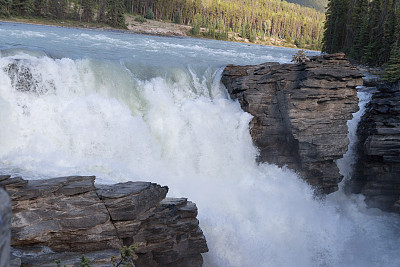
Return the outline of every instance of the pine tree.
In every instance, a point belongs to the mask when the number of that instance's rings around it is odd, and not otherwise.
[[[322,41],[323,43],[323,51],[330,53],[338,52],[342,50],[346,34],[346,25],[347,17],[346,19],[347,9],[347,4],[346,0],[330,0],[327,7],[326,16],[326,20],[324,28],[324,36]]]
[[[21,16],[26,16],[28,17],[34,14],[34,4],[33,0],[14,0],[12,3],[12,9],[14,14]]]
[[[44,0],[44,4],[46,8],[45,11],[45,16],[53,19],[57,19],[58,17],[59,6],[58,5],[58,1],[48,1]]]
[[[145,17],[146,19],[150,19],[152,20],[154,19],[154,15],[153,11],[151,7],[150,6],[147,10]]]
[[[363,63],[380,66],[389,60],[391,61],[390,74],[395,69],[394,62],[397,52],[392,45],[400,43],[400,0],[330,0],[326,16],[325,30],[323,38],[323,50],[330,53],[340,51],[348,52],[350,57]],[[343,5],[347,5],[346,9]]]
[[[358,0],[353,11],[352,23],[351,26],[353,33],[352,39],[350,45],[349,51],[349,55],[356,60],[360,60],[363,55],[363,48],[367,45],[368,37],[369,37],[367,29],[368,27],[368,0]]]
[[[346,37],[347,7],[347,0],[334,0],[338,2],[337,3],[335,7],[333,15],[334,15],[333,31],[331,45],[331,52],[336,52],[343,51],[345,41]]]
[[[193,19],[191,33],[192,35],[197,36],[200,34],[200,28],[202,23],[202,19],[200,14],[196,14]]]
[[[395,6],[396,0],[386,0],[385,3],[384,10],[385,16],[382,27],[383,29],[382,41],[378,50],[379,55],[377,62],[378,66],[388,61],[390,57],[392,49],[392,46],[395,42],[395,29],[396,25]]]
[[[106,12],[108,8],[108,1],[106,0],[100,0],[98,8],[97,19],[98,22],[102,23],[106,23],[107,21]]]
[[[36,16],[38,16],[45,17],[47,13],[47,1],[45,0],[35,0],[34,3],[35,9],[34,11]]]
[[[9,9],[9,4],[8,0],[0,0],[0,17],[7,17],[9,16],[9,12],[8,7]]]
[[[358,58],[360,61],[363,56],[364,51],[364,47],[368,46],[369,38],[369,34],[370,30],[369,25],[369,19],[368,15],[369,9],[369,4],[368,0],[364,0],[363,2],[364,2],[360,12],[364,12],[361,16],[360,21],[361,25],[360,30],[357,41],[355,45],[355,49],[357,50],[358,54]]]
[[[397,42],[393,47],[391,53],[390,58],[385,68],[384,80],[390,83],[394,83],[400,79],[400,49],[397,45]]]
[[[394,14],[395,18],[394,21],[395,21],[394,31],[393,35],[394,34],[393,42],[399,44],[400,44],[400,5],[399,1],[396,1],[395,6],[394,4],[395,10]]]
[[[108,21],[107,19],[108,24],[114,27],[125,28],[126,28],[124,15],[124,11],[125,9],[123,0],[108,0],[108,9],[107,13]]]
[[[181,14],[180,10],[177,10],[175,14],[174,21],[174,23],[179,24],[181,24]]]
[[[92,0],[82,0],[82,20],[86,22],[90,22],[93,20],[94,12],[94,1]]]
[[[382,0],[373,0],[371,4],[371,9],[369,13],[369,40],[368,44],[364,49],[364,53],[363,62],[372,65],[377,65],[378,61],[377,55],[379,48],[381,44],[383,32],[382,31]]]

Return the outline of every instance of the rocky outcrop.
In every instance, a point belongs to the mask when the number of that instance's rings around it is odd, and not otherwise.
[[[391,86],[385,85],[379,85],[370,102],[366,107],[366,111],[359,124],[357,133],[359,141],[358,146],[358,160],[355,169],[355,176],[352,181],[352,186],[353,192],[365,194],[366,198],[365,201],[371,207],[377,207],[389,211],[395,211],[400,213],[400,84]]]
[[[250,131],[254,142],[260,151],[259,161],[274,163],[280,166],[286,165],[295,170],[309,183],[325,193],[336,191],[342,178],[336,165],[335,160],[341,157],[346,152],[349,141],[347,137],[347,122],[358,109],[356,87],[362,84],[362,74],[345,59],[344,54],[336,54],[313,57],[309,61],[302,64],[289,64],[267,63],[255,66],[227,66],[223,72],[222,81],[233,99],[238,99],[243,109],[254,116]]]
[[[34,266],[45,266],[54,264],[54,259],[61,259],[64,263],[78,260],[83,253],[87,254],[100,266],[110,260],[110,254],[118,255],[118,249],[124,245],[128,246],[133,244],[137,244],[135,266],[202,266],[202,253],[208,251],[204,235],[198,225],[196,205],[184,198],[175,199],[165,198],[169,188],[147,182],[130,182],[111,185],[94,185],[95,177],[72,176],[42,180],[31,180],[27,181],[21,178],[7,178],[0,182],[0,186],[4,187],[11,197],[13,213],[12,222],[12,235],[11,244],[16,255],[21,255],[22,262]],[[26,257],[26,251],[36,254],[38,257]]]
[[[9,266],[10,257],[10,236],[11,230],[10,232],[11,222],[11,203],[9,198],[7,194],[4,190],[0,188],[0,266],[5,267]],[[6,176],[0,176],[0,180],[6,178]]]
[[[17,90],[21,92],[29,92],[34,94],[41,95],[46,93],[50,90],[55,90],[53,82],[49,81],[46,84],[46,86],[38,86],[43,81],[43,77],[39,74],[32,71],[31,67],[26,61],[22,59],[15,59],[4,68],[11,80],[13,87]]]

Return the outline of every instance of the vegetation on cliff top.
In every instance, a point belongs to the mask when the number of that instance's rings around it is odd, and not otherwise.
[[[397,69],[400,61],[400,0],[330,0],[326,15],[326,21],[323,42],[323,51],[330,53],[342,51],[346,53],[351,58],[360,63],[367,64],[371,66],[385,66],[387,71],[385,77],[387,81],[393,82],[400,79],[400,73]]]
[[[277,40],[274,44],[284,43],[295,45],[300,48],[319,49],[322,37],[324,14],[313,9],[279,0],[144,0],[140,1],[134,0],[8,0],[0,0],[0,16],[38,17],[56,19],[68,19],[86,22],[96,22],[109,24],[113,27],[126,28],[123,13],[138,14],[153,19],[171,21],[193,26],[192,34],[196,36],[202,36],[215,39],[244,40],[261,43],[267,39]]]

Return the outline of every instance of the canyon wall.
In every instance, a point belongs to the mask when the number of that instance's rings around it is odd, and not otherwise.
[[[11,217],[12,213],[11,212],[11,203],[7,193],[0,187],[0,267],[8,267],[10,259],[10,237]],[[0,176],[0,180],[3,178]]]
[[[374,93],[370,103],[367,105],[365,113],[360,121],[357,133],[359,141],[357,148],[358,158],[355,168],[355,175],[351,183],[352,191],[356,193],[361,193],[366,196],[365,202],[371,207],[377,207],[387,211],[394,211],[400,213],[400,83],[392,85],[381,84],[377,86],[378,91]]]
[[[232,99],[238,99],[244,111],[248,112],[254,116],[250,126],[251,135],[255,144],[260,150],[259,161],[272,163],[282,166],[286,165],[297,172],[310,184],[314,186],[323,193],[330,193],[336,191],[342,178],[336,165],[335,160],[342,157],[347,150],[349,144],[347,122],[358,109],[358,103],[356,87],[362,84],[362,76],[359,71],[348,62],[343,53],[313,57],[308,61],[301,64],[289,64],[269,63],[253,66],[227,66],[223,72],[222,81],[226,87]]]

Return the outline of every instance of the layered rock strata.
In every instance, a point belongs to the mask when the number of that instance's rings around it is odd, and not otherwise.
[[[365,201],[371,207],[377,207],[389,211],[395,211],[400,213],[400,84],[390,86],[381,84],[377,86],[378,92],[375,92],[369,104],[367,105],[365,113],[360,121],[357,133],[359,141],[358,146],[358,160],[355,169],[355,176],[353,179],[352,187],[354,192],[364,194],[366,197]]]
[[[27,181],[21,178],[11,178],[3,179],[0,184],[11,196],[13,213],[12,222],[12,235],[11,244],[16,255],[21,255],[22,263],[34,266],[45,266],[54,264],[54,259],[61,259],[70,262],[79,259],[79,255],[88,254],[99,267],[109,262],[111,254],[118,255],[118,249],[124,245],[128,246],[133,244],[137,244],[135,266],[202,266],[202,254],[208,251],[205,238],[198,225],[196,205],[184,198],[165,198],[169,188],[147,182],[130,182],[111,185],[94,186],[95,177],[74,176],[40,180],[31,180]],[[38,255],[37,257],[26,257],[26,251]]]
[[[8,267],[10,259],[10,236],[11,230],[10,232],[11,222],[11,203],[9,198],[7,194],[4,190],[0,188],[0,267]],[[0,180],[5,178],[8,176],[0,176]]]
[[[248,112],[254,116],[250,124],[250,131],[254,142],[260,151],[259,161],[274,163],[280,166],[286,165],[295,170],[310,184],[318,188],[325,193],[330,193],[336,191],[342,178],[336,165],[335,160],[342,157],[346,151],[349,141],[347,137],[347,122],[358,109],[356,86],[363,84],[362,77],[359,71],[348,62],[343,53],[313,57],[309,61],[302,64],[290,64],[268,63],[255,66],[226,66],[222,76],[222,81],[233,99],[238,99],[244,111]]]

